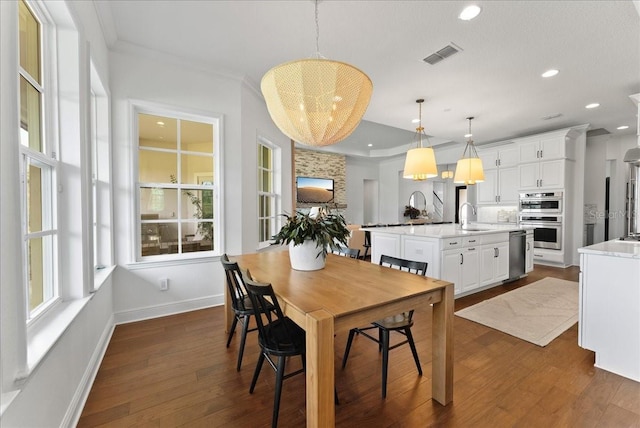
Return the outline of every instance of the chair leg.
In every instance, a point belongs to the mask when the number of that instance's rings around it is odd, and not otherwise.
[[[419,375],[422,375],[422,369],[420,364],[418,355],[410,328],[408,327],[406,328],[405,329],[405,333],[407,337],[417,368]]]
[[[388,363],[389,351],[389,345],[390,347],[389,338],[389,330],[383,329],[379,329],[382,337],[382,398],[386,398],[387,386]]]
[[[259,357],[251,384],[249,392],[253,393],[258,378],[264,361],[265,357],[264,353],[261,350]]]
[[[272,420],[272,428],[276,428],[278,419],[279,410],[282,388],[283,379],[285,370],[286,358],[287,357],[281,356],[278,361],[276,373],[276,377],[275,392],[273,413]]]
[[[238,320],[237,316],[235,314],[234,317],[231,328],[230,329],[226,346],[228,348],[230,345],[231,340],[233,336]]]
[[[244,316],[242,321],[243,325],[239,350],[237,364],[237,371],[240,371],[242,362],[246,339],[248,332],[250,320],[250,315]]]
[[[349,332],[348,340],[342,362],[342,369],[344,369],[346,365],[347,360],[350,350],[354,336],[357,330],[353,329],[352,328]]]

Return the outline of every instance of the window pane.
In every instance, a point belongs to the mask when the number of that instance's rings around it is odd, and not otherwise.
[[[203,156],[186,154],[182,154],[181,159],[181,170],[182,178],[181,183],[188,184],[213,184],[213,156]]]
[[[139,182],[144,183],[172,183],[171,176],[177,177],[177,153],[172,153],[160,152],[145,150],[139,150]]]
[[[29,304],[29,309],[30,311],[34,309],[45,301],[44,276],[45,272],[44,263],[44,251],[43,238],[28,239],[28,282]]]
[[[272,192],[272,174],[270,171],[264,170],[262,172],[263,179],[262,177],[262,191],[270,193]]]
[[[41,93],[29,83],[22,75],[20,78],[20,124],[21,132],[20,139],[22,144],[34,150],[41,152],[43,151],[41,133]]]
[[[186,219],[214,219],[213,204],[213,190],[182,189],[182,205],[181,218]]]
[[[176,219],[176,214],[178,210],[177,205],[177,189],[157,188],[140,188],[140,209],[142,220],[167,219]]]
[[[29,163],[27,175],[27,207],[28,229],[28,233],[38,232],[43,230],[43,193],[42,170],[38,167]]]
[[[272,151],[269,147],[263,146],[263,167],[267,169],[272,169],[271,153]]]
[[[42,84],[40,77],[40,25],[24,2],[20,1],[19,5],[20,59],[20,66],[29,73],[32,78],[40,84]]]
[[[177,150],[177,120],[172,118],[144,114],[140,113],[138,117],[139,147],[151,147]]]
[[[205,123],[201,123],[185,120],[181,120],[181,150],[208,153],[213,153],[214,146],[213,137],[213,125]]]

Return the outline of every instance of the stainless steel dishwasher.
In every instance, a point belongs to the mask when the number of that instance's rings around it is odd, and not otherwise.
[[[509,278],[504,282],[514,281],[522,277],[525,273],[526,238],[526,231],[514,231],[509,233]]]

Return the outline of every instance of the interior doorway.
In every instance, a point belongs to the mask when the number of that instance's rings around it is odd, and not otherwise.
[[[455,219],[455,223],[458,224],[460,219],[459,220],[460,207],[463,203],[467,202],[467,186],[456,186],[455,193],[455,214],[454,212]]]

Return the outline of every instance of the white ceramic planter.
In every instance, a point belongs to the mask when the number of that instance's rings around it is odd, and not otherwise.
[[[321,250],[321,248],[317,247],[315,241],[307,240],[300,245],[296,245],[292,242],[289,243],[289,249],[290,261],[292,269],[302,271],[311,271],[323,269],[325,265],[325,258],[318,254]]]

